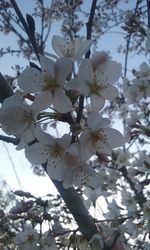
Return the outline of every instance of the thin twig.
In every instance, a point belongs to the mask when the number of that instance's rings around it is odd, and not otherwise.
[[[0,140],[4,142],[10,143],[14,145],[18,145],[18,141],[19,143],[18,139],[6,136],[2,135],[0,135]]]
[[[147,8],[148,22],[148,27],[150,30],[150,0],[147,0]]]
[[[89,19],[86,25],[87,27],[87,37],[86,35],[87,40],[91,39],[92,31],[93,21],[96,7],[97,1],[98,0],[93,0],[92,3],[90,13]],[[81,123],[80,122],[82,115],[84,104],[84,95],[81,95],[79,99],[79,110],[77,114],[77,123]],[[86,53],[85,58],[90,58],[90,53],[91,55],[90,48],[89,51]]]
[[[35,34],[32,34],[34,33],[30,31],[29,27],[22,14],[15,0],[10,0],[11,3],[17,15],[25,30],[28,36],[33,48],[36,55],[39,61],[40,61],[38,53],[39,52],[38,49],[35,39]]]

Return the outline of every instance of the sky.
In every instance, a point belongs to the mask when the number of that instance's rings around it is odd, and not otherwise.
[[[21,183],[22,190],[31,192],[35,195],[42,196],[50,192],[57,193],[50,181],[49,177],[39,177],[34,175],[30,167],[30,163],[25,159],[24,152],[23,150],[16,152],[14,145],[9,145],[5,143],[5,147],[3,142],[0,142],[1,161],[0,172],[0,178],[4,178],[9,185],[12,190],[20,189],[20,187],[14,171],[14,165],[18,176]],[[110,50],[113,59],[119,62],[124,63],[124,56],[117,53],[117,48],[119,43],[123,44],[124,41],[122,33],[116,33],[118,29],[114,29],[114,33],[109,33],[99,39],[98,44],[98,48],[100,51],[105,50]],[[8,74],[13,75],[14,72],[11,68],[13,65],[18,64],[24,67],[28,64],[27,60],[26,60],[21,57],[6,55],[0,59],[0,71],[4,74]],[[16,0],[19,6],[25,16],[25,13],[32,14],[33,1],[29,0],[24,1],[20,0]],[[1,33],[0,36],[1,46],[5,45],[6,46],[15,46],[16,40],[14,35],[12,34],[5,36]],[[138,57],[138,65],[135,57],[129,57],[130,61],[129,68],[133,69],[133,66],[137,66],[138,69],[139,63],[143,61],[143,57]],[[56,34],[58,35],[59,31],[59,25],[55,23],[52,27],[51,33],[51,37]],[[52,49],[50,43],[47,48],[48,52],[52,53]],[[89,6],[85,4],[85,8],[89,8]],[[132,3],[135,1],[131,1]]]

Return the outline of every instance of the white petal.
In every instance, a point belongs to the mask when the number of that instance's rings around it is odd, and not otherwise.
[[[70,80],[65,87],[67,90],[71,90],[70,89],[79,91],[81,93],[86,96],[88,96],[89,92],[89,88],[87,84],[86,84],[84,80],[79,79],[81,78],[76,78],[71,80]]]
[[[83,161],[87,161],[90,157],[96,154],[96,152],[95,147],[94,147],[92,142],[91,141],[89,136],[89,132],[88,131],[84,131],[81,135],[79,139],[80,141],[80,156]]]
[[[110,85],[106,85],[108,86],[100,91],[99,90],[99,94],[103,97],[105,98],[103,99],[110,100],[114,100],[118,95],[119,94],[118,90],[115,86],[108,84]]]
[[[65,149],[66,149],[70,146],[72,138],[69,134],[65,134],[60,138],[55,140],[57,141],[58,140],[59,145]]]
[[[108,118],[104,118],[101,116],[102,115],[96,112],[91,113],[88,117],[87,120],[88,127],[92,129],[93,130],[97,130],[101,128],[107,127],[110,123],[110,120]]]
[[[33,129],[32,127],[28,127],[28,129],[27,127],[21,135],[19,143],[16,148],[16,150],[20,150],[24,148],[28,145],[28,143],[32,142],[35,138],[33,135]]]
[[[82,47],[81,45],[81,41],[78,41],[77,39],[76,44],[77,42],[76,47],[79,47],[80,44],[80,50],[79,48],[77,53],[76,51],[76,58],[80,59],[82,56],[86,54],[86,53],[90,48],[93,42],[91,41],[93,40],[86,40],[82,41]],[[77,51],[77,49],[74,50]]]
[[[92,110],[94,111],[98,111],[102,109],[105,103],[104,97],[103,99],[101,96],[100,96],[96,94],[91,94],[91,102]]]
[[[28,114],[28,112],[25,111],[27,110],[24,110],[18,106],[7,106],[6,108],[3,106],[0,111],[0,123],[1,121],[3,131],[10,135],[20,136],[24,130],[28,127],[29,123],[29,122],[24,120],[24,116],[26,113]]]
[[[66,113],[72,110],[72,104],[69,98],[70,97],[67,97],[65,93],[62,89],[58,88],[58,90],[57,88],[55,92],[55,96],[54,96],[52,101],[53,101],[54,110],[55,108],[58,112],[62,113]]]
[[[32,108],[36,110],[41,111],[45,109],[49,108],[52,103],[52,95],[50,91],[43,91],[41,92],[35,96],[35,99],[32,105]]]
[[[67,77],[72,71],[72,62],[69,58],[65,57],[58,59],[55,65],[55,76],[56,80],[60,85],[64,85],[65,81],[65,80]]]
[[[94,77],[92,65],[90,59],[85,59],[81,65],[80,64],[79,73],[79,78],[87,82],[88,83],[92,83],[93,81],[93,77]]]
[[[59,57],[63,57],[64,55],[64,49],[66,45],[66,43],[64,39],[62,37],[58,36],[54,35],[56,36],[53,36],[52,41],[52,47],[55,52]]]
[[[90,167],[86,166],[79,166],[78,168],[78,165],[75,169],[74,179],[73,180],[73,184],[76,186],[88,185],[89,183],[90,177],[94,175],[95,175],[95,171]]]
[[[34,130],[34,135],[35,137],[39,142],[48,146],[53,146],[55,143],[55,138],[53,138],[50,134],[43,132],[43,131],[40,126],[41,125],[36,125],[35,129]]]
[[[71,168],[67,170],[69,170],[70,171],[66,171],[65,175],[65,179],[63,181],[63,186],[66,190],[67,189],[73,186],[73,177],[74,173]]]
[[[116,83],[114,82],[118,81],[119,77],[121,76],[122,68],[121,64],[116,62],[112,60],[107,60],[109,61],[105,61],[107,62],[105,63],[100,64],[100,65],[97,70],[99,71],[99,74],[100,78],[104,80],[104,82],[112,83]]]
[[[26,67],[26,68],[17,79],[19,87],[26,93],[35,93],[39,91],[40,91],[40,87],[39,87],[42,83],[43,82],[43,78],[42,73],[38,70],[34,68],[28,67]]]
[[[107,141],[99,140],[98,142],[97,140],[95,147],[96,145],[96,151],[99,153],[108,155],[112,155],[112,149],[108,143]]]
[[[111,148],[114,148],[119,147],[123,145],[123,137],[122,135],[118,130],[110,128],[103,129],[105,130],[105,133],[107,137],[108,142]]]
[[[25,151],[26,158],[30,161],[31,164],[42,164],[47,162],[49,155],[49,147],[46,146],[40,143],[36,143],[26,148]]]
[[[40,62],[43,75],[44,75],[48,77],[54,78],[55,76],[55,62],[49,58],[42,55],[40,55]]]
[[[62,158],[58,157],[60,156],[54,157],[51,155],[48,160],[47,168],[47,172],[49,176],[53,179],[55,179],[59,181],[63,181],[65,177],[66,171],[66,167],[65,169],[64,164]]]

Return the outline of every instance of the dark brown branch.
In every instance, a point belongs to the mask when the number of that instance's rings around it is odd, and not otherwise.
[[[68,189],[64,189],[61,183],[55,180],[52,180],[59,193],[61,194],[61,196],[64,200],[67,206],[77,223],[79,227],[79,231],[85,236],[87,240],[90,240],[94,234],[98,233],[98,230],[96,226],[93,218],[91,217],[83,203],[83,202],[76,190],[73,187]]]
[[[148,22],[148,27],[150,30],[150,1],[148,0],[147,1],[147,8]]]
[[[124,177],[130,186],[133,191],[134,191],[135,197],[136,200],[141,208],[143,208],[143,205],[146,201],[146,199],[143,194],[143,190],[139,191],[141,192],[137,191],[137,188],[136,190],[135,185],[131,178],[128,176],[128,173],[126,167],[123,167],[121,170],[122,173]]]
[[[0,135],[0,140],[5,142],[15,144],[13,145],[18,145],[18,139],[6,136],[2,135]]]
[[[6,98],[7,98],[12,95],[13,95],[13,91],[9,85],[7,83],[5,79],[1,73],[0,74],[0,103],[2,103],[5,99]]]
[[[39,53],[35,38],[35,32],[33,35],[33,32],[31,32],[28,25],[27,24],[27,23],[24,18],[15,0],[10,0],[11,3],[17,15],[25,30],[28,36],[33,48],[36,55],[39,61],[39,57],[38,53]]]
[[[92,31],[93,21],[96,7],[97,1],[98,0],[93,0],[92,3],[90,13],[88,22],[86,23],[87,31],[87,37],[86,35],[87,40],[91,39]],[[81,123],[80,122],[82,115],[84,103],[84,95],[81,95],[79,99],[79,110],[77,114],[77,123]],[[85,58],[90,58],[90,54],[91,54],[90,50],[86,53]]]

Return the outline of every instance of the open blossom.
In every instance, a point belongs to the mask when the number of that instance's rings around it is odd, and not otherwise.
[[[61,113],[65,113],[71,111],[72,109],[72,105],[70,99],[67,97],[63,88],[66,82],[66,77],[70,74],[72,69],[72,65],[71,60],[67,58],[63,58],[59,59],[55,62],[52,60],[48,58],[41,55],[40,56],[41,71],[35,68],[27,67],[18,78],[18,83],[20,87],[24,92],[29,93],[38,93],[36,94],[35,98],[33,106],[34,106],[40,110],[42,110],[46,109],[50,107],[50,105],[53,105],[54,109]]]
[[[94,61],[89,60],[91,59],[87,59],[83,61],[83,62],[80,66],[79,70],[78,77],[69,81],[66,87],[67,89],[71,89],[79,91],[79,92],[88,97],[90,97],[91,103],[91,104],[93,111],[97,111],[101,109],[104,105],[105,104],[105,100],[114,100],[118,95],[118,91],[116,87],[111,84],[115,83],[118,80],[121,75],[121,64],[117,63],[116,62],[111,60],[107,60],[103,62],[100,63],[96,69],[95,70],[95,66]]]
[[[137,101],[138,103],[141,99],[145,98],[150,97],[150,68],[146,62],[144,62],[140,65],[139,70],[140,71],[133,70],[133,74],[137,78],[132,80],[132,84],[126,89],[126,96],[131,103]]]
[[[129,100],[131,103],[135,101],[139,102],[141,99],[145,98],[150,97],[150,84],[148,79],[144,79],[140,78],[142,79],[133,79],[132,83],[133,83],[127,90],[126,95]]]
[[[79,139],[79,143],[76,143],[76,147],[72,143],[72,149],[71,147],[72,152],[77,155],[77,149],[80,154],[81,159],[84,161],[89,159],[89,158],[97,153],[108,155],[112,155],[112,149],[123,145],[123,138],[121,134],[118,130],[111,128],[109,128],[110,120],[106,118],[103,118],[100,114],[95,112],[90,114],[87,119],[87,129],[86,129],[82,132],[80,137]]]
[[[57,248],[54,236],[50,230],[49,230],[45,232],[44,233],[42,236],[41,241],[40,239],[41,245],[41,249],[44,250],[58,250],[58,248]]]
[[[150,79],[150,69],[149,65],[145,62],[143,62],[139,67],[139,71],[138,71],[134,69],[133,69],[132,73],[133,73],[135,77],[139,79],[139,78],[142,79],[140,78],[145,79]]]
[[[4,101],[0,110],[0,122],[3,130],[6,134],[15,136],[19,141],[19,143],[17,147],[17,149],[21,149],[27,145],[27,143],[31,142],[34,138],[34,137],[33,133],[36,121],[37,111],[34,107],[29,105],[24,101],[22,99],[20,95],[15,94],[14,96],[9,97]]]
[[[72,156],[68,151],[71,141],[71,136],[66,134],[60,138],[54,138],[46,133],[42,132],[39,128],[35,128],[35,136],[40,141],[26,148],[25,153],[28,160],[33,164],[42,164],[46,163],[47,168],[47,172],[50,177],[59,181],[63,181],[64,188],[68,188],[74,185],[78,186],[85,185],[89,185],[97,188],[97,181],[95,177],[95,171],[81,162],[75,157]]]
[[[17,245],[20,248],[18,249],[27,250],[31,249],[33,250],[37,250],[39,249],[37,245],[37,241],[39,240],[39,236],[36,230],[31,227],[31,225],[26,225],[24,231],[18,233],[15,240]]]
[[[85,53],[89,50],[92,44],[92,41],[90,40],[82,40],[81,38],[77,38],[69,42],[68,42],[64,39],[62,37],[54,35],[52,39],[52,46],[54,50],[59,57],[68,57],[75,61],[76,61],[80,60]]]

